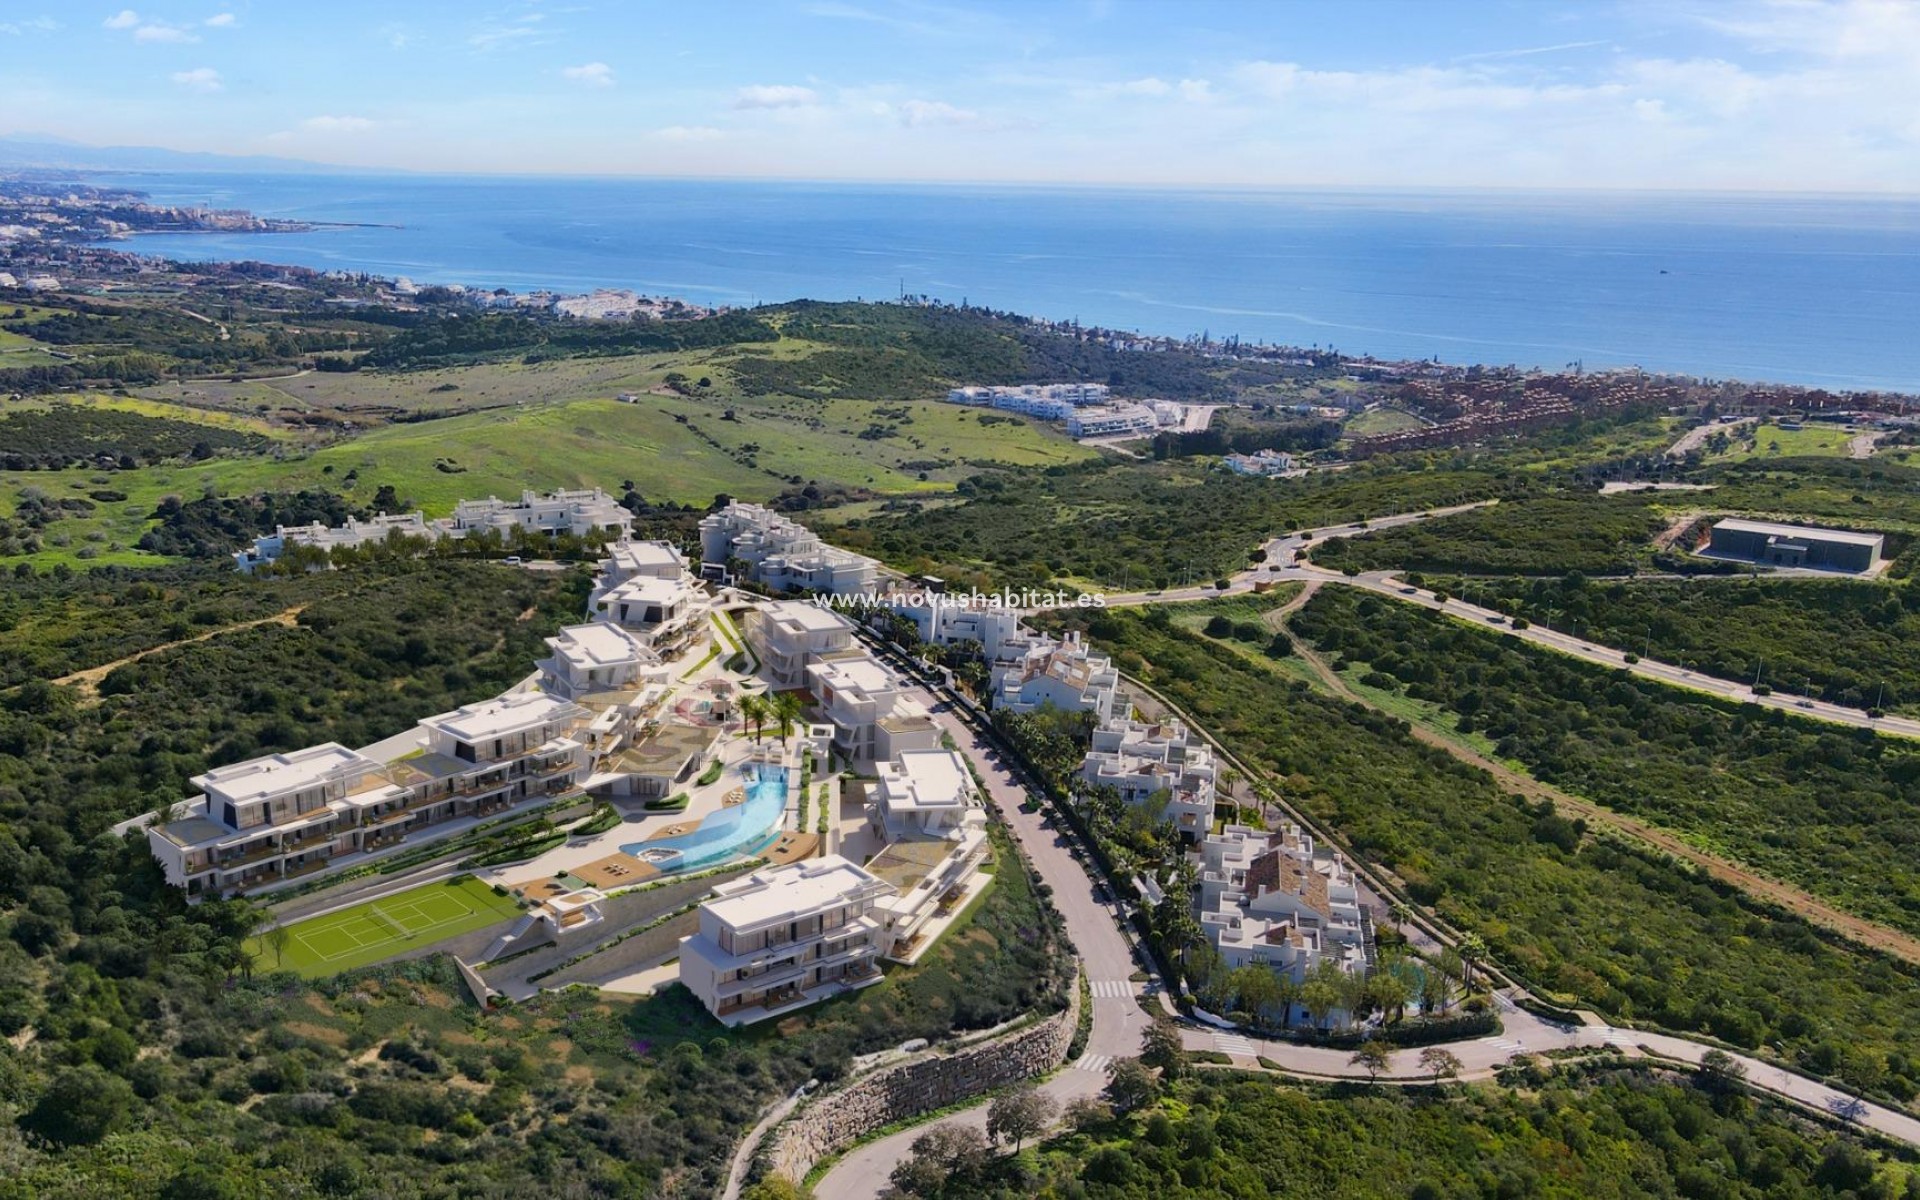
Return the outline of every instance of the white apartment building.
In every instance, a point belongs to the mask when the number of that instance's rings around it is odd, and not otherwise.
[[[493,498],[460,501],[445,526],[449,536],[462,537],[467,534],[492,529],[504,535],[516,528],[529,532],[583,536],[599,530],[614,530],[623,535],[631,529],[632,516],[616,499],[599,488],[576,490],[558,490],[544,495],[526,489],[517,503]]]
[[[1075,409],[1067,418],[1067,433],[1073,438],[1117,437],[1152,433],[1160,427],[1160,420],[1153,409],[1145,405],[1128,403],[1109,407],[1092,407]]]
[[[1095,729],[1089,750],[1082,763],[1081,778],[1088,785],[1113,786],[1127,805],[1140,806],[1164,793],[1166,797],[1165,819],[1171,821],[1187,844],[1196,844],[1207,837],[1212,828],[1216,798],[1216,766],[1210,746],[1192,737],[1183,723],[1175,720],[1147,723],[1116,716]]]
[[[1118,687],[1118,674],[1108,657],[1091,653],[1077,632],[1069,632],[1064,640],[1038,639],[1017,659],[1003,665],[995,664],[993,684],[995,705],[1019,713],[1031,712],[1050,704],[1064,711],[1093,713],[1102,724],[1111,718]]]
[[[664,659],[674,659],[703,644],[709,635],[709,603],[705,594],[686,577],[662,578],[650,575],[637,575],[592,598],[596,618],[626,630]]]
[[[1037,636],[1021,627],[1018,611],[1005,608],[961,603],[940,595],[921,594],[915,602],[896,592],[885,601],[891,609],[914,622],[921,640],[940,645],[952,645],[968,641],[979,642],[985,661],[991,663],[1024,655]]]
[[[616,625],[597,622],[563,628],[556,636],[545,639],[551,654],[536,664],[540,672],[539,685],[543,691],[572,701],[607,692],[632,690],[666,682],[667,675],[659,655],[633,634]]]
[[[743,634],[761,664],[762,671],[774,689],[785,690],[806,686],[808,665],[825,655],[849,651],[855,644],[855,627],[849,619],[829,608],[798,601],[778,601],[761,604],[744,623]]]
[[[873,908],[893,890],[881,879],[835,854],[753,873],[721,884],[699,908],[699,932],[680,941],[679,979],[720,1021],[733,1026],[759,1021],[782,1011],[877,982],[884,930]]]
[[[635,578],[644,577],[676,581],[688,575],[688,564],[684,554],[672,543],[664,541],[630,541],[622,540],[609,547],[608,557],[601,562],[597,582],[600,587],[610,589]]]
[[[925,707],[907,697],[901,683],[893,671],[858,647],[820,657],[806,667],[807,684],[821,716],[834,727],[833,747],[839,754],[857,764],[885,762],[907,751],[938,747],[939,731]]]
[[[1272,833],[1234,825],[1202,842],[1200,924],[1229,970],[1255,964],[1302,981],[1326,962],[1336,963],[1343,971],[1358,974],[1370,969],[1374,957],[1372,924],[1362,905],[1352,869],[1338,854],[1318,854],[1312,836],[1294,825]]]
[[[251,548],[233,553],[236,566],[243,572],[250,573],[258,567],[281,557],[290,545],[305,545],[328,551],[382,542],[395,534],[431,540],[439,536],[419,511],[399,514],[380,514],[365,521],[349,517],[343,526],[329,527],[316,523],[300,526],[279,526],[274,534],[257,537]]]
[[[868,815],[873,835],[889,843],[866,867],[894,886],[894,894],[877,900],[875,908],[887,935],[885,958],[911,964],[933,943],[944,917],[959,912],[984,879],[977,872],[988,851],[985,809],[964,758],[955,751],[931,748],[904,752],[878,768],[878,779],[869,789]]]
[[[350,865],[429,827],[460,819],[485,817],[523,803],[577,792],[588,771],[586,748],[569,736],[588,713],[568,702],[536,692],[508,696],[422,721],[423,749],[385,764],[333,742],[219,767],[191,780],[202,793],[187,800],[175,820],[131,821],[122,828],[142,828],[169,882],[195,896],[266,889],[313,872]]]
[[[732,569],[728,564],[739,560],[746,578],[776,592],[812,591],[839,595],[871,592],[880,568],[874,560],[824,543],[813,531],[783,515],[759,505],[736,501],[701,520],[703,575],[719,579]]]
[[[1107,385],[1090,383],[1061,383],[1045,385],[990,386],[971,386],[952,389],[947,396],[948,402],[1018,412],[1046,419],[1064,419],[1078,406],[1105,404],[1111,393]]]
[[[1295,460],[1292,455],[1272,449],[1263,449],[1252,455],[1230,454],[1224,457],[1224,464],[1237,474],[1262,476],[1282,476],[1295,470]]]

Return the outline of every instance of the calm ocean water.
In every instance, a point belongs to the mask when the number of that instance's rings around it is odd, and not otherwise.
[[[132,248],[182,259],[258,259],[515,290],[620,287],[717,303],[892,297],[900,291],[1158,334],[1200,333],[1388,356],[1558,367],[1570,362],[1851,388],[1920,389],[1920,200],[1798,197],[1427,194],[1364,192],[1240,193],[626,180],[204,174],[101,176],[148,191],[159,201],[241,207],[269,216],[401,226],[256,236],[147,235]]]

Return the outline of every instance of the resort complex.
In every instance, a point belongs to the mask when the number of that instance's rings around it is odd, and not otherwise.
[[[418,511],[400,514],[380,514],[366,520],[350,518],[341,526],[329,527],[318,524],[278,527],[274,534],[257,537],[250,548],[233,554],[236,564],[244,573],[276,561],[294,546],[329,552],[385,542],[397,536],[427,540],[462,539],[488,534],[504,539],[532,534],[583,537],[593,534],[624,535],[631,527],[632,515],[607,493],[597,488],[541,494],[526,490],[516,503],[493,498],[459,501],[450,517],[428,520]]]

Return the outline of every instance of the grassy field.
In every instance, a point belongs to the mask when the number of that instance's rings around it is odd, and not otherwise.
[[[511,898],[498,895],[477,879],[469,877],[415,889],[287,926],[288,942],[277,959],[270,945],[256,937],[246,947],[263,966],[291,970],[308,979],[335,974],[347,969],[374,964],[413,947],[423,946],[516,917],[520,910]]]
[[[1747,436],[1736,438],[1727,452],[1710,460],[1714,462],[1738,462],[1751,460],[1799,457],[1846,457],[1849,452],[1849,443],[1853,435],[1841,427],[1830,425],[1813,425],[1797,430],[1783,429],[1767,423],[1742,432]]]
[[[1374,436],[1422,428],[1424,423],[1413,415],[1397,409],[1377,408],[1358,413],[1345,424],[1344,431],[1347,436],[1352,438]]]

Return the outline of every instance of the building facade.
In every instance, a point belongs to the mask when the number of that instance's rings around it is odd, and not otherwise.
[[[1880,562],[1884,553],[1884,535],[1726,517],[1713,525],[1705,554],[1774,566],[1815,568],[1854,573],[1870,573]]]
[[[738,563],[743,577],[774,592],[819,592],[842,595],[872,592],[878,577],[879,566],[873,559],[828,545],[806,527],[763,506],[735,501],[701,520],[703,575],[723,579],[731,569],[729,564]]]
[[[1164,819],[1172,822],[1187,844],[1197,844],[1210,834],[1215,813],[1217,773],[1211,747],[1192,737],[1181,721],[1141,722],[1116,715],[1096,728],[1080,774],[1086,786],[1113,786],[1124,803],[1135,807],[1159,802],[1164,797]]]

